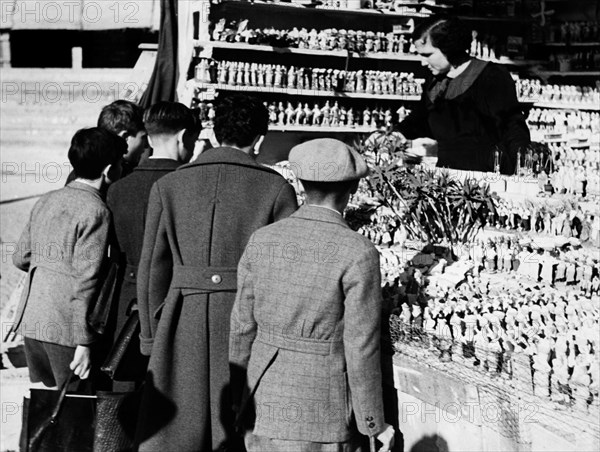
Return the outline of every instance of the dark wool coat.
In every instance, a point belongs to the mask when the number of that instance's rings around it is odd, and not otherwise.
[[[524,149],[530,142],[530,134],[516,94],[515,84],[508,71],[499,65],[476,59],[472,59],[466,70],[454,79],[434,79],[423,93],[421,101],[406,119],[396,127],[407,139],[430,137],[438,141],[438,159],[437,166],[455,169],[490,172],[494,170],[494,150],[497,145],[502,152],[501,161],[501,173],[506,174],[514,174],[517,152]]]
[[[143,247],[138,274],[138,301],[140,308],[142,353],[151,355],[144,391],[137,436],[142,451],[209,451],[223,447],[233,434],[233,416],[229,394],[228,340],[230,315],[235,297],[238,261],[252,233],[259,228],[291,215],[297,208],[295,192],[285,179],[275,172],[259,165],[247,154],[232,148],[215,148],[203,152],[197,160],[162,178],[154,184],[150,195]]]
[[[126,322],[132,302],[137,298],[137,291],[136,287],[137,271],[142,248],[146,215],[149,195],[152,186],[158,179],[178,168],[182,164],[175,160],[163,158],[145,159],[135,168],[131,174],[110,185],[107,194],[107,204],[112,213],[116,239],[118,247],[120,268],[118,297],[115,301],[115,340]],[[132,366],[145,365],[148,358],[140,356],[139,345],[132,344],[133,350],[128,352],[126,363]]]

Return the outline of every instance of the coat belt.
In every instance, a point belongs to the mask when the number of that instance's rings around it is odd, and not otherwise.
[[[341,342],[341,340],[324,340],[304,338],[296,336],[282,334],[271,331],[267,331],[259,329],[257,332],[256,341],[282,349],[317,355],[330,355],[333,346],[335,342]]]
[[[209,266],[203,267],[199,267],[184,265],[173,265],[173,274],[171,284],[171,288],[188,289],[195,289],[209,292],[232,291],[237,291],[237,267],[215,267]]]

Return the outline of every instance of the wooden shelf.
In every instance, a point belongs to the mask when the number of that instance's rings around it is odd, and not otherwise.
[[[235,4],[235,6],[260,9],[268,9],[272,14],[276,15],[278,10],[281,11],[284,9],[289,10],[291,8],[299,9],[303,11],[314,11],[316,15],[323,11],[335,11],[336,14],[343,14],[377,16],[402,17],[411,17],[424,18],[431,17],[432,14],[425,13],[413,12],[406,10],[398,12],[394,11],[386,11],[374,9],[355,9],[327,7],[316,7],[312,5],[307,6],[298,4],[288,3],[283,3],[263,2],[256,0],[254,2],[230,1],[225,0],[219,4],[228,5]],[[427,5],[421,5],[421,7],[427,7]],[[404,8],[410,8],[408,5]]]
[[[247,51],[272,52],[284,54],[292,54],[322,56],[328,56],[344,58],[348,56],[348,50],[320,50],[279,47],[242,43],[234,43],[219,41],[205,41],[195,40],[193,46],[204,48],[212,47],[212,48],[236,50]],[[423,59],[419,55],[398,53],[378,52],[351,52],[353,58],[380,60],[411,61],[419,62]],[[498,64],[520,66],[529,66],[546,62],[539,60],[513,60],[506,58],[500,59],[487,59],[484,61],[490,61]]]
[[[343,98],[366,99],[394,100],[405,101],[420,101],[421,95],[402,95],[380,94],[344,92],[327,91],[305,90],[294,88],[286,88],[251,86],[232,85],[194,82],[193,86],[197,88],[215,91],[237,91],[263,93],[277,93],[295,96],[320,97],[333,97],[343,99]]]
[[[566,46],[575,47],[585,47],[600,46],[600,42],[576,42],[568,43],[555,42],[551,43],[546,43],[543,45],[550,47],[568,47]]]
[[[538,71],[536,75],[545,76],[595,76],[600,77],[600,71]]]
[[[319,7],[313,8],[318,11],[327,10],[333,10],[337,12],[342,12],[360,15],[371,15],[397,17],[408,17],[427,18],[433,15],[430,13],[424,13],[416,11],[410,11],[410,8],[416,9],[417,8],[426,8],[428,5],[421,4],[420,6],[414,5],[406,5],[401,7],[401,11],[380,10],[374,9],[352,9],[332,7]]]
[[[538,102],[538,99],[536,98],[519,98],[518,101],[519,103],[524,104],[534,104]]]
[[[266,45],[258,45],[242,43],[233,43],[218,41],[194,41],[194,46],[206,48],[210,46],[214,48],[248,51],[272,52],[284,54],[292,54],[322,56],[328,56],[346,58],[349,52],[346,50],[320,50],[308,49],[290,48],[274,47]],[[422,61],[421,57],[417,55],[396,53],[372,52],[361,53],[357,52],[351,52],[352,56],[358,58],[381,60],[414,61]]]
[[[541,108],[560,109],[583,110],[600,111],[600,105],[595,105],[592,103],[563,103],[557,102],[548,101],[544,102],[535,102],[533,106]]]
[[[345,126],[331,127],[313,126],[291,125],[269,125],[269,132],[302,132],[325,133],[372,133],[375,129],[371,127],[359,126],[352,128]]]
[[[505,16],[468,16],[460,15],[456,16],[461,20],[466,21],[474,21],[483,22],[487,21],[492,22],[500,22],[514,24],[514,23],[525,24],[533,22],[533,17],[515,16],[511,17]]]

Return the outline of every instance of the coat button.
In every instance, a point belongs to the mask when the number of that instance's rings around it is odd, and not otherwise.
[[[219,275],[216,274],[212,276],[211,279],[214,284],[220,284],[222,280],[222,277]]]
[[[373,421],[373,417],[372,416],[368,416],[364,419],[368,422],[369,422]]]
[[[130,272],[129,276],[132,278],[135,277],[135,273],[134,272]]]
[[[375,427],[375,423],[374,422],[370,422],[368,425],[369,428],[373,428]]]

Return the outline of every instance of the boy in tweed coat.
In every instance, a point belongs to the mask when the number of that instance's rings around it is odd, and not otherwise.
[[[351,194],[356,191],[359,179],[368,173],[364,158],[340,141],[332,139],[316,139],[297,146],[291,150],[289,160],[293,170],[305,188],[307,203],[289,218],[260,229],[251,237],[238,268],[238,290],[231,318],[230,355],[233,388],[246,388],[244,397],[240,392],[233,397],[241,418],[247,424],[253,422],[253,430],[246,433],[245,441],[248,452],[303,452],[358,451],[365,436],[377,438],[381,443],[380,451],[388,451],[393,445],[394,428],[384,422],[380,354],[380,327],[382,304],[378,251],[369,240],[349,228],[341,216]]]
[[[34,206],[29,220],[19,240],[19,248],[13,256],[13,264],[29,274],[17,313],[14,328],[25,338],[24,345],[31,383],[40,382],[49,387],[61,386],[72,370],[83,380],[88,377],[91,365],[91,348],[98,336],[88,322],[88,317],[94,307],[97,293],[101,286],[103,266],[107,252],[111,215],[100,194],[100,187],[108,182],[107,175],[110,169],[116,167],[114,174],[118,177],[120,161],[127,149],[123,139],[102,128],[80,129],[72,139],[68,157],[78,176],[66,186],[42,196]]]

